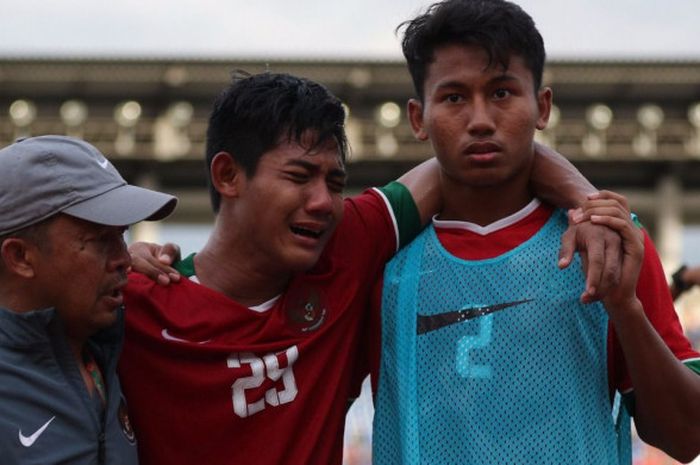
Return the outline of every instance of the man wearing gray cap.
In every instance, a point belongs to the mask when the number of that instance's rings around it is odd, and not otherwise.
[[[0,453],[3,465],[38,463],[101,464],[137,464],[135,440],[115,370],[123,333],[123,290],[130,261],[123,238],[127,226],[142,220],[159,220],[171,213],[177,203],[174,197],[127,184],[111,164],[96,148],[81,140],[62,136],[41,136],[22,140],[0,150]]]

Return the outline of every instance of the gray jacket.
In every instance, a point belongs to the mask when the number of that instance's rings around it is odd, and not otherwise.
[[[126,412],[126,406],[116,374],[116,367],[123,337],[123,310],[119,309],[118,323],[89,339],[90,348],[102,369],[107,393],[106,408],[100,409],[100,401],[89,395],[74,357],[71,353],[59,321],[53,309],[40,310],[19,314],[0,308],[0,462],[4,465],[96,464],[115,465],[134,465],[138,463],[135,439]]]

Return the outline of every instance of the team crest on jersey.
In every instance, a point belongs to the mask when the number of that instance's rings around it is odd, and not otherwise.
[[[317,288],[304,288],[302,289],[296,289],[288,296],[286,304],[286,310],[287,320],[290,325],[302,332],[309,332],[314,331],[321,327],[326,318],[327,308],[323,294]]]
[[[122,394],[120,400],[120,404],[118,410],[117,416],[121,426],[122,431],[127,439],[130,443],[134,444],[136,440],[134,431],[129,418],[127,406],[124,398]]]

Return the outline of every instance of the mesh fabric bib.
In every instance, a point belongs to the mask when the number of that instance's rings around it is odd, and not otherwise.
[[[382,335],[382,358],[373,434],[374,464],[629,464],[629,420],[619,402],[610,405],[606,364],[607,314],[601,303],[583,305],[578,302],[586,281],[578,257],[565,271],[556,268],[560,238],[567,225],[564,213],[556,210],[545,226],[529,240],[503,255],[488,260],[466,261],[452,256],[441,246],[432,227],[426,229],[413,243],[398,254],[386,268],[383,294]]]

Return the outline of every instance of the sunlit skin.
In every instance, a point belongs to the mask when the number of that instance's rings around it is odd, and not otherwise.
[[[422,140],[429,140],[441,164],[441,181],[444,205],[440,218],[466,220],[484,225],[514,213],[527,204],[532,198],[528,185],[534,154],[534,131],[546,127],[551,105],[552,94],[550,89],[535,91],[532,74],[520,56],[512,55],[507,68],[497,63],[489,65],[488,54],[480,47],[451,44],[436,49],[433,62],[429,66],[425,83],[423,103],[415,99],[409,102],[409,116],[415,136]]]
[[[33,284],[37,299],[47,307],[55,307],[74,350],[81,348],[84,341],[94,333],[111,325],[116,321],[116,309],[123,304],[122,290],[126,284],[126,272],[130,264],[130,259],[123,236],[126,227],[103,226],[61,214],[47,227],[46,242],[33,250]]]
[[[223,198],[214,232],[204,249],[195,258],[195,266],[201,282],[228,295],[245,304],[257,304],[283,291],[293,273],[308,270],[314,266],[343,215],[343,193],[346,177],[344,166],[334,142],[309,150],[308,145],[285,141],[261,156],[254,174],[250,176],[225,152],[219,153],[212,162],[212,179]],[[221,265],[209,267],[209,258],[215,259],[210,263],[220,263],[222,255],[227,257],[228,270],[246,281],[251,281],[250,286],[237,286],[235,291],[217,277],[227,275],[216,271]],[[256,289],[255,283],[265,283],[264,288]]]

